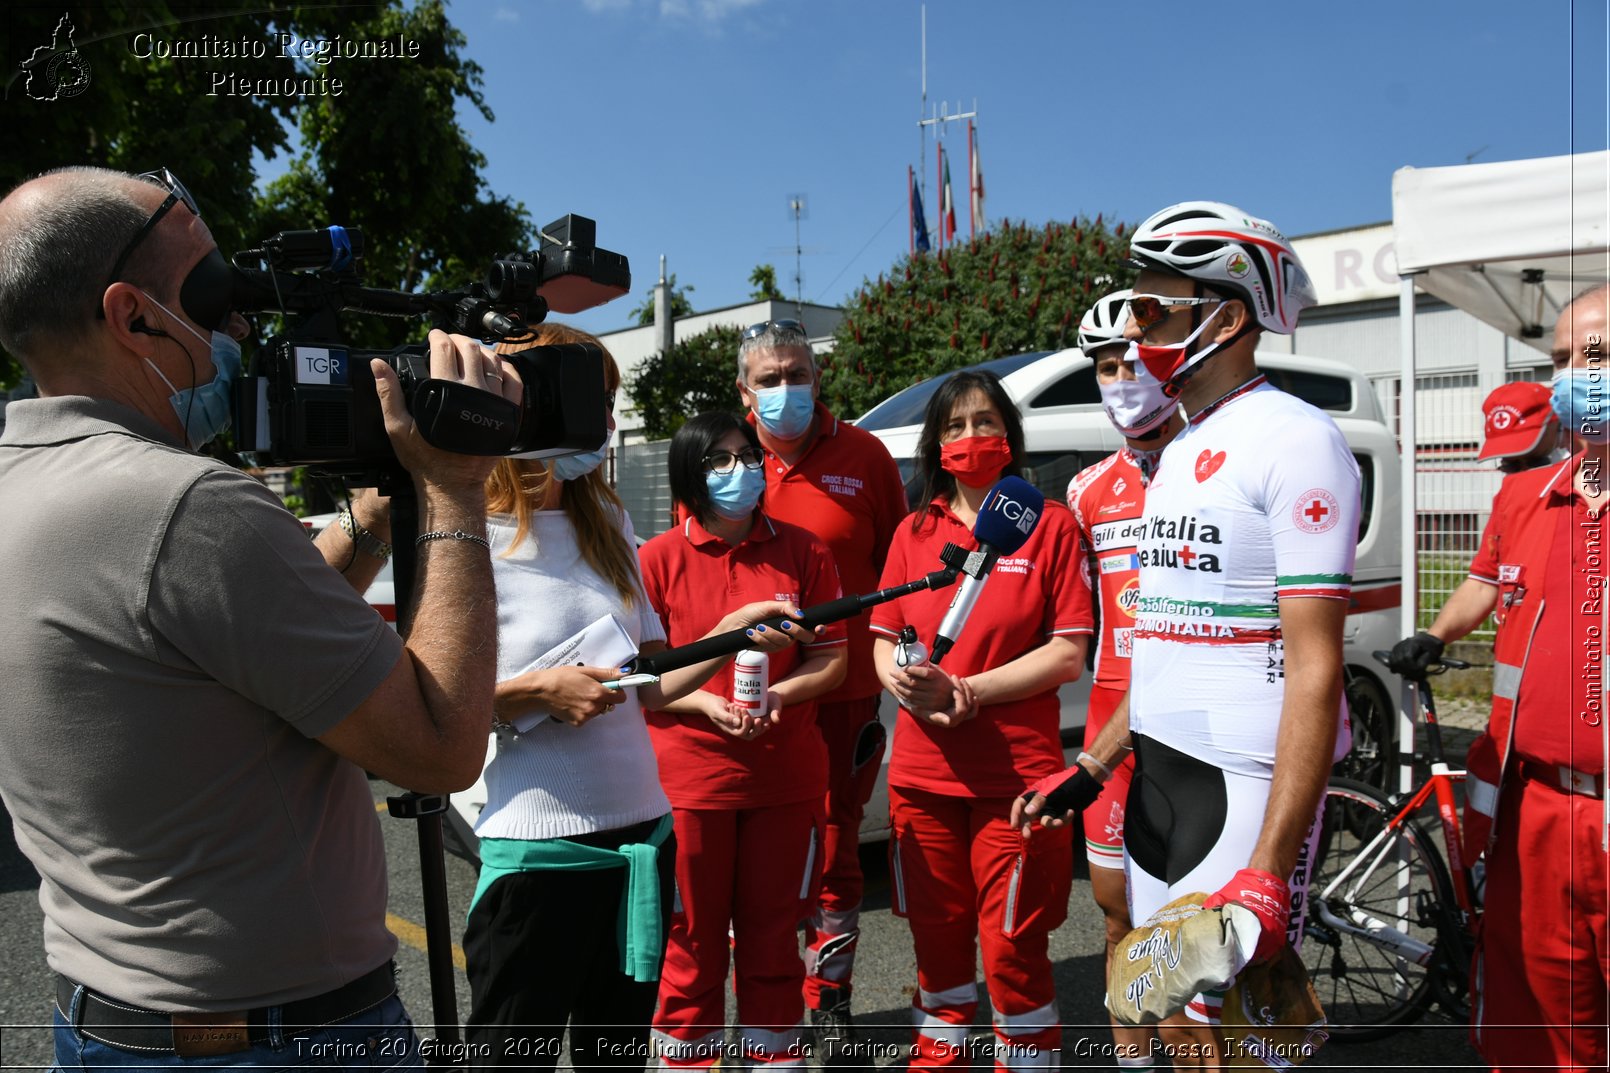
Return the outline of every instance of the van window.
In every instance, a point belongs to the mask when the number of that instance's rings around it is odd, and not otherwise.
[[[1096,380],[1094,365],[1069,372],[1040,392],[1029,404],[1030,409],[1076,405],[1100,405],[1102,400]]]
[[[1322,410],[1348,412],[1353,409],[1353,394],[1352,383],[1344,378],[1310,372],[1260,367],[1260,371],[1271,384]]]
[[[1358,542],[1362,543],[1370,528],[1373,517],[1373,500],[1375,477],[1373,456],[1355,452],[1354,457],[1359,467],[1361,481],[1360,486],[1361,508],[1358,535]]]
[[[949,374],[932,377],[896,393],[870,410],[854,423],[859,427],[870,430],[919,425],[923,422],[929,400]],[[968,370],[989,370],[1003,378],[1009,374],[1047,355],[1048,350],[1008,356],[968,366]]]

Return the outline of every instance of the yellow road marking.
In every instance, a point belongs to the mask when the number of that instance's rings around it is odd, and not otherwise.
[[[426,931],[423,927],[389,912],[386,917],[387,929],[402,942],[422,952],[427,951],[427,940]],[[467,963],[465,955],[460,945],[455,943],[451,947],[453,965],[460,971],[466,971]]]

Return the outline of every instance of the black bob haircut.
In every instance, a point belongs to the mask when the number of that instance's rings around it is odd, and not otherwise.
[[[674,434],[668,452],[668,473],[672,498],[703,525],[707,525],[715,513],[706,478],[705,458],[719,441],[735,430],[741,433],[749,445],[758,450],[762,448],[753,424],[730,412],[713,411],[700,414],[686,421]]]
[[[953,498],[956,492],[956,479],[941,466],[941,438],[955,406],[973,392],[982,393],[1002,418],[1012,459],[1002,471],[1002,476],[1022,476],[1021,467],[1026,451],[1024,432],[1020,412],[995,373],[988,370],[975,369],[959,371],[950,375],[930,397],[916,449],[917,472],[922,482],[922,489],[912,521],[913,531],[919,531],[929,514],[927,507],[937,497]]]

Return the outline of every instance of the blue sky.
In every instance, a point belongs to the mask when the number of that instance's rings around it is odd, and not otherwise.
[[[1391,175],[1398,168],[1503,160],[1606,148],[1606,12],[1601,1],[1453,2],[1446,0],[1096,4],[1069,0],[928,0],[927,63],[929,101],[976,106],[989,216],[1040,221],[1098,214],[1133,222],[1172,202],[1200,197],[1230,201],[1295,235],[1389,220]],[[631,257],[634,295],[574,319],[593,331],[615,329],[655,277],[662,252],[699,310],[744,301],[752,267],[770,261],[791,296],[795,237],[788,198],[803,193],[809,204],[802,235],[805,299],[834,303],[907,250],[905,167],[929,168],[929,214],[933,215],[933,148],[918,162],[921,105],[920,4],[913,0],[458,0],[448,11],[468,39],[467,54],[485,67],[485,93],[496,123],[465,114],[470,139],[487,155],[490,187],[524,201],[540,223],[570,211],[598,219],[600,244]],[[961,231],[965,237],[965,127],[950,134]]]

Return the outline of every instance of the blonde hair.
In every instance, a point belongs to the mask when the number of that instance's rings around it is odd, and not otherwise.
[[[575,532],[577,546],[585,562],[616,589],[626,607],[635,605],[641,583],[636,552],[620,526],[626,510],[600,467],[582,477],[563,483],[560,504]],[[517,525],[508,555],[530,535],[532,515],[546,499],[552,478],[548,464],[540,459],[500,459],[486,483],[487,513],[513,515]],[[564,324],[541,324],[531,339],[499,343],[497,353],[515,353],[536,346],[582,343],[598,346],[603,356],[606,391],[613,392],[619,388],[620,373],[612,356],[596,337]]]

